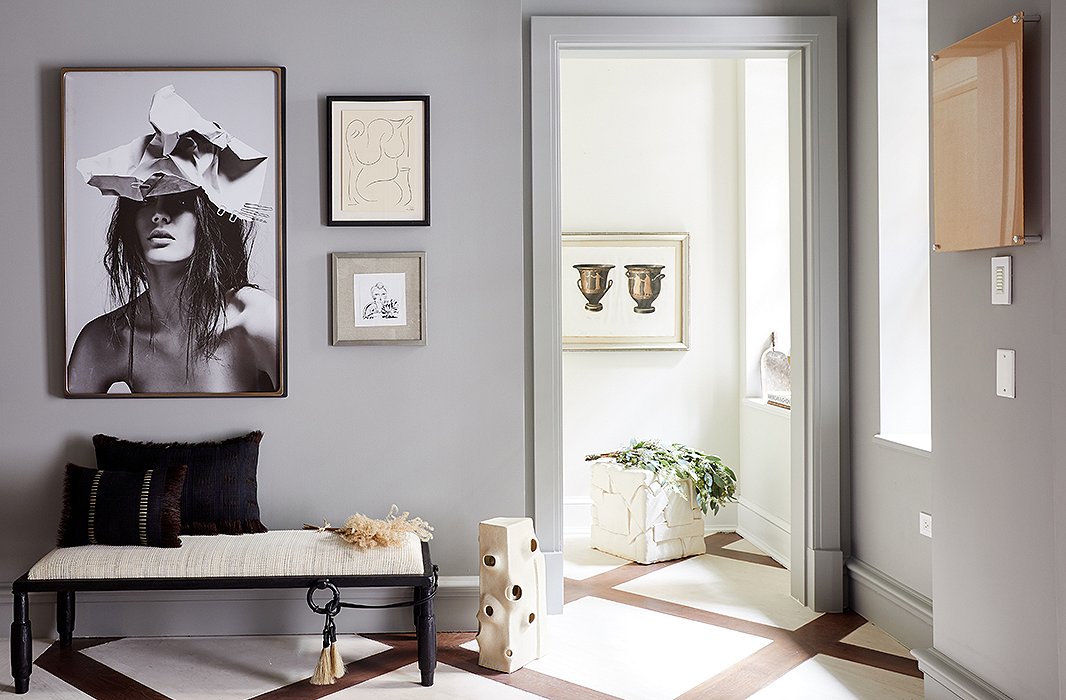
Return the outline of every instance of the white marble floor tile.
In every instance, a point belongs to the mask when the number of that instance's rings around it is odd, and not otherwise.
[[[436,667],[433,686],[428,688],[421,686],[417,664],[412,664],[328,696],[330,700],[343,700],[349,698],[387,697],[391,700],[425,700],[431,699],[478,700],[536,700],[540,697],[509,686],[456,668],[439,662]]]
[[[583,580],[601,574],[629,563],[630,561],[593,549],[590,545],[590,536],[568,536],[564,539],[563,552],[564,556],[563,567],[563,577],[578,580]]]
[[[13,681],[10,674],[10,661],[3,666],[4,677],[0,679],[0,696],[23,697],[35,700],[91,700],[91,696],[83,693],[72,686],[40,668],[33,667],[30,677],[30,694],[19,696],[15,695]],[[32,654],[35,661],[50,645],[52,640],[33,640],[32,649]],[[2,638],[0,642],[0,651],[5,659],[10,660],[10,638]]]
[[[789,595],[789,572],[783,569],[710,555],[701,555],[658,570],[616,587],[617,589],[747,620],[793,630],[820,616],[798,603]]]
[[[151,688],[176,700],[202,700],[209,697],[218,700],[242,700],[311,676],[322,648],[320,635],[293,636],[127,638],[87,649],[83,653]],[[343,659],[347,663],[386,650],[389,646],[355,635],[340,635],[337,642]]]
[[[909,659],[913,658],[908,649],[873,623],[868,622],[840,640],[846,643],[884,652]]]
[[[919,700],[924,697],[923,683],[920,679],[824,655],[817,655],[751,696],[749,700]]]
[[[741,539],[728,545],[722,546],[723,549],[767,556],[767,553],[757,547],[745,539]]]
[[[547,655],[526,665],[530,669],[621,698],[636,700],[668,700],[677,696],[770,643],[767,639],[588,596],[566,605],[562,616],[549,616]]]

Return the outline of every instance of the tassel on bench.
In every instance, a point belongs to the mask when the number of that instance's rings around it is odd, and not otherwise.
[[[333,615],[327,611],[325,625],[323,631],[323,648],[317,665],[310,681],[314,685],[329,685],[333,684],[346,673],[346,669],[336,644],[336,630]]]

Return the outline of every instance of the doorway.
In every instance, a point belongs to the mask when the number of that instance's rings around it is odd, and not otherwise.
[[[728,58],[780,56],[788,62],[790,142],[793,146],[790,213],[791,256],[789,261],[792,297],[799,310],[792,314],[793,408],[791,415],[791,593],[799,602],[821,612],[843,608],[843,571],[840,485],[841,467],[841,352],[842,284],[838,214],[835,22],[832,18],[745,18],[533,17],[531,25],[531,60],[533,187],[534,394],[533,398],[534,514],[548,565],[549,609],[559,612],[562,603],[563,476],[562,429],[562,342],[560,310],[562,225],[559,91],[561,56],[582,52],[600,57],[623,51],[666,55],[697,51],[709,57]]]

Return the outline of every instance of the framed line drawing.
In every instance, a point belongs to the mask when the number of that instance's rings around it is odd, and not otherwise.
[[[284,248],[284,67],[267,66],[231,68],[69,68],[62,70],[63,244],[65,311],[65,397],[281,397],[286,395]]]
[[[382,344],[426,345],[425,325],[426,291],[425,286],[425,252],[404,252],[400,253],[331,253],[332,345]]]
[[[327,224],[331,226],[429,226],[429,96],[327,96],[328,130],[327,185],[329,200]]]
[[[562,334],[563,350],[686,350],[688,341],[689,296],[688,291],[688,233],[625,233],[603,232],[588,233],[564,232],[562,236]]]

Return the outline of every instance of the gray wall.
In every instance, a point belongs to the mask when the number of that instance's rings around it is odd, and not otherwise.
[[[1059,237],[1064,227],[1062,215],[1052,218],[1052,182],[1061,201],[1063,182],[1060,162],[1056,180],[1051,174],[1052,125],[1066,120],[1066,97],[1051,92],[1051,0],[1037,0],[1025,6],[1025,12],[1043,14],[1045,21],[1025,28],[1025,213],[1027,234],[1045,234],[1045,242],[1009,250],[1014,262],[1014,305],[992,307],[989,302],[989,261],[993,251],[934,254],[931,263],[933,415],[933,555],[934,643],[937,650],[1014,698],[1060,698],[1058,645],[1062,632],[1062,609],[1056,610],[1056,600],[1066,581],[1055,582],[1054,555],[1066,542],[1056,539],[1054,497],[1055,471],[1062,472],[1064,453],[1053,454],[1055,427],[1052,423],[1052,377],[1062,374],[1052,336],[1057,308],[1065,302],[1054,283],[1065,274]],[[930,3],[930,48],[941,48],[1009,15],[1019,7],[1004,0],[956,0]],[[1017,351],[1017,399],[1011,400],[994,396],[994,351],[1009,347]]]
[[[932,512],[932,463],[930,457],[905,448],[895,448],[872,440],[880,430],[880,411],[877,90],[877,17],[875,0],[859,0],[849,5],[848,41],[849,207],[848,232],[850,252],[852,459],[852,556],[883,574],[893,584],[927,599],[932,597],[932,541],[918,534],[918,512]],[[891,633],[911,646],[927,646],[932,642],[929,624],[909,614],[891,614],[889,604],[875,592],[853,580],[851,591],[852,605],[862,614],[878,621]]]
[[[1051,433],[1054,437],[1053,462],[1055,503],[1054,508],[1054,523],[1058,601],[1059,696],[1066,693],[1066,469],[1062,466],[1066,458],[1066,370],[1054,372]],[[1059,126],[1059,132],[1052,131],[1050,201],[1052,222],[1061,230],[1066,218],[1066,141]],[[1052,248],[1054,293],[1051,348],[1066,348],[1066,273],[1066,245],[1060,242]],[[1066,100],[1066,70],[1060,68],[1066,65],[1066,23],[1051,23],[1049,34],[1051,38],[1051,65],[1058,65],[1060,69],[1051,73],[1051,90],[1056,108],[1057,123],[1061,125],[1063,105]],[[1055,236],[1054,231],[1048,231],[1049,236]],[[1060,1],[1056,7],[1063,7]]]
[[[451,0],[183,3],[180,11],[162,2],[71,2],[14,0],[0,7],[1,151],[6,157],[0,194],[3,223],[0,427],[0,581],[13,579],[50,546],[59,509],[61,467],[66,460],[92,464],[90,434],[108,432],[139,438],[215,438],[258,427],[266,432],[261,463],[261,499],[267,524],[280,529],[323,517],[338,520],[356,510],[379,514],[393,501],[436,524],[435,554],[448,576],[476,573],[476,521],[530,509],[527,408],[529,389],[529,240],[528,117],[521,104],[528,91],[528,17],[533,14],[646,14],[645,0]],[[1053,352],[1066,346],[1066,248],[1054,239],[1066,226],[1066,138],[1053,142],[1049,124],[1066,120],[1064,73],[1050,74],[1050,35],[1066,40],[1050,20],[1049,0],[1025,8],[1046,15],[1029,47],[1037,57],[1027,90],[1027,220],[1051,240],[1014,253],[1016,305],[994,309],[987,304],[988,253],[945,254],[932,259],[934,456],[927,461],[871,445],[877,427],[875,0],[839,0],[662,0],[655,14],[837,14],[843,43],[841,80],[853,93],[847,108],[851,282],[853,553],[891,578],[936,600],[936,647],[1015,697],[1057,697],[1060,666],[1066,689],[1066,535],[1066,481],[1066,373],[1053,371]],[[61,398],[63,356],[58,68],[94,65],[232,65],[257,63],[288,66],[288,231],[289,399],[67,400]],[[433,226],[427,229],[327,230],[322,224],[324,94],[425,93],[432,95]],[[328,251],[427,250],[429,344],[423,348],[331,348],[328,343]],[[932,0],[930,45],[943,46],[1014,11],[1002,0]],[[1018,400],[992,396],[992,352],[1001,346],[1018,350]],[[488,271],[514,282],[477,297],[477,313],[469,313],[467,275]],[[933,547],[916,537],[916,513],[926,508],[937,518]]]
[[[0,6],[1,148],[7,164],[0,183],[3,356],[0,384],[0,530],[7,533],[0,550],[0,581],[10,581],[27,569],[54,542],[64,462],[94,464],[89,436],[100,431],[140,439],[206,439],[263,429],[259,492],[264,521],[271,528],[290,528],[327,518],[338,523],[356,510],[381,517],[393,502],[437,526],[433,552],[445,576],[477,573],[477,521],[492,516],[525,514],[525,349],[520,9],[516,1],[280,2],[103,2],[18,1]],[[280,65],[287,66],[288,399],[200,399],[70,400],[62,398],[63,328],[59,68],[66,66]],[[428,228],[328,229],[324,226],[324,95],[430,94],[431,120],[432,226]],[[425,347],[332,347],[329,343],[329,251],[404,251],[427,251],[428,343]],[[504,282],[483,287],[470,281],[485,278]]]

